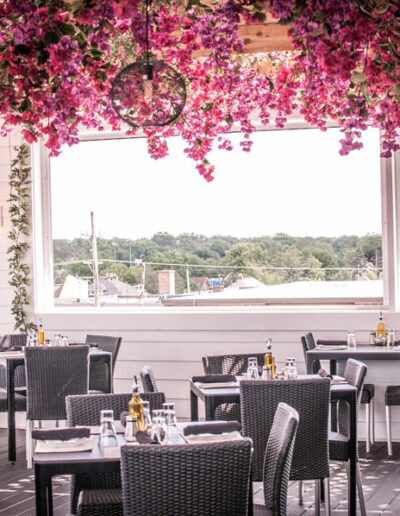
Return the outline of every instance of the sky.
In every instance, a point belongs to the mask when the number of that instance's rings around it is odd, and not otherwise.
[[[267,131],[254,133],[251,138],[254,143],[250,154],[240,150],[241,135],[231,135],[235,150],[230,152],[214,150],[208,158],[215,166],[214,181],[209,183],[197,173],[193,161],[184,154],[184,143],[178,137],[170,138],[168,158],[154,160],[148,156],[145,139],[126,139],[83,142],[71,147],[65,147],[60,156],[51,159],[51,173],[53,238],[73,238],[90,233],[90,212],[94,210],[97,235],[103,238],[149,238],[157,232],[167,232],[176,236],[181,233],[251,237],[284,233],[295,236],[321,236],[362,235],[381,232],[379,132],[370,128],[363,137],[364,149],[344,157],[339,155],[339,141],[341,133],[335,128],[323,133],[318,130]]]

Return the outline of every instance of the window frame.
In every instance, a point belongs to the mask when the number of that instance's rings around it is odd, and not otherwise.
[[[333,300],[325,300],[318,303],[314,301],[308,303],[300,302],[298,297],[290,300],[262,305],[258,303],[251,306],[241,306],[233,302],[232,306],[217,304],[205,307],[193,305],[192,310],[229,311],[231,307],[236,311],[241,308],[246,312],[254,308],[257,312],[261,309],[269,310],[292,311],[297,308],[302,311],[307,310],[313,311],[331,309],[336,311],[345,310],[379,309],[386,311],[400,311],[399,267],[400,243],[399,224],[396,223],[400,213],[400,153],[398,152],[391,158],[380,158],[381,190],[382,252],[383,286],[383,295],[382,304],[371,304],[365,299],[366,304],[359,304],[355,299],[352,303],[339,304]],[[161,306],[143,307],[132,305],[110,305],[95,307],[89,305],[73,306],[56,306],[54,302],[53,257],[51,208],[51,180],[49,151],[42,140],[31,145],[32,153],[32,213],[33,293],[34,309],[36,313],[65,312],[81,311],[86,308],[92,311],[104,312],[110,309],[114,312],[139,311],[162,313],[179,310],[188,311],[188,306],[176,307]],[[100,132],[82,131],[79,141],[133,138],[120,132]],[[298,119],[294,119],[282,130],[311,129],[315,128]],[[278,130],[274,127],[263,127],[258,130]],[[329,127],[338,127],[335,123]],[[143,137],[141,134],[134,137]]]

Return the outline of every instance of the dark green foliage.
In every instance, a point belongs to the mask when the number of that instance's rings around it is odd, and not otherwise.
[[[35,325],[28,320],[28,315],[26,311],[26,306],[29,305],[30,297],[28,292],[30,271],[28,265],[24,262],[26,254],[30,247],[26,240],[30,233],[30,206],[29,202],[30,196],[29,188],[30,182],[30,173],[29,158],[30,154],[28,145],[24,144],[13,149],[18,153],[12,162],[9,176],[10,194],[8,201],[9,203],[9,212],[11,227],[8,237],[12,242],[7,251],[9,256],[8,260],[9,266],[9,285],[14,289],[14,295],[11,305],[11,312],[14,317],[14,329],[22,333],[26,333],[35,329]]]

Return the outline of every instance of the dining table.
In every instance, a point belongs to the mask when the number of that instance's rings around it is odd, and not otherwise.
[[[344,401],[348,403],[350,409],[349,424],[349,495],[348,514],[351,516],[356,516],[357,499],[356,476],[358,456],[357,451],[357,389],[352,385],[345,383],[332,384],[330,388],[330,395],[331,401]],[[240,390],[239,383],[235,386],[230,385],[226,386],[221,385],[217,387],[207,387],[203,384],[199,385],[199,382],[194,382],[190,378],[190,393],[191,421],[198,421],[199,417],[198,412],[198,400],[203,401],[205,409],[205,419],[210,420],[215,419],[215,408],[222,403],[240,403]],[[304,378],[317,375],[303,375]]]
[[[350,348],[346,346],[328,346],[330,345],[319,346],[306,352],[306,368],[308,373],[311,373],[312,369],[312,365],[315,360],[326,360],[330,362],[330,372],[333,376],[337,374],[337,363],[340,361],[347,361],[347,359],[351,358],[362,361],[389,360],[400,360],[400,346],[389,347],[385,346],[379,346],[371,344],[358,344],[356,347]]]
[[[15,463],[16,459],[15,406],[15,395],[16,391],[15,382],[15,371],[18,366],[24,366],[25,360],[23,351],[5,351],[0,353],[0,364],[6,368],[7,386],[8,427],[8,460]],[[106,380],[106,384],[107,392],[112,392],[112,353],[91,348],[89,354],[90,363],[100,362],[106,364],[108,373]]]
[[[33,457],[35,478],[35,492],[36,514],[42,516],[52,516],[53,512],[52,491],[52,478],[58,475],[77,474],[81,473],[92,474],[106,473],[108,472],[115,473],[120,472],[120,447],[127,443],[123,433],[117,433],[117,446],[107,447],[100,445],[99,440],[99,435],[95,432],[93,437],[93,445],[89,451],[47,452],[35,452]],[[184,427],[191,424],[189,422],[177,423],[177,431],[169,444],[184,445],[187,443],[182,435]],[[249,516],[253,515],[252,499],[252,489],[249,489]],[[201,424],[208,424],[211,422],[201,422]],[[140,445],[137,443],[129,443],[135,445]]]

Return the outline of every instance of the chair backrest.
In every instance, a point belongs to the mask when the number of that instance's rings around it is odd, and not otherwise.
[[[129,402],[132,396],[132,393],[123,393],[121,394],[108,394],[86,395],[78,395],[68,396],[66,400],[67,420],[67,424],[70,426],[84,425],[95,426],[100,424],[100,410],[109,409],[114,411],[114,419],[119,421],[121,412],[127,411]],[[161,392],[155,393],[141,393],[140,395],[143,400],[149,401],[150,406],[150,410],[162,409],[162,405],[165,401],[165,395]]]
[[[296,410],[284,403],[279,403],[275,413],[273,423],[267,444],[264,460],[264,472],[263,476],[265,507],[272,512],[273,516],[285,516],[287,504],[287,492],[292,460],[294,446],[299,419],[299,415]]]
[[[97,344],[99,349],[112,353],[112,373],[114,370],[118,355],[122,339],[121,337],[117,337],[100,335],[86,335],[86,344],[92,343]]]
[[[205,374],[229,374],[238,375],[247,372],[248,362],[249,357],[257,357],[258,366],[262,368],[264,364],[264,359],[265,353],[247,353],[245,354],[219,355],[215,356],[208,356],[202,357],[202,361]]]
[[[66,408],[65,397],[72,394],[87,394],[88,388],[89,346],[83,345],[70,347],[53,347],[49,348],[39,347],[28,347],[24,348],[25,356],[25,367],[27,383],[27,418],[33,420],[57,420],[66,419]]]
[[[27,342],[28,334],[7,334],[2,336],[0,343],[0,348],[6,349],[16,347],[22,347],[26,346]],[[15,387],[25,387],[26,383],[24,366],[17,366],[15,370],[14,376],[15,382]],[[0,366],[0,388],[6,388],[7,382],[6,373],[6,369],[4,366]]]
[[[346,367],[343,376],[349,384],[353,385],[357,390],[357,400],[356,413],[358,418],[358,411],[361,400],[364,383],[368,368],[365,363],[349,358],[346,363]],[[349,417],[350,411],[347,403],[343,402],[339,402],[338,416],[339,428],[339,432],[349,437]]]
[[[240,381],[240,400],[243,435],[252,438],[254,445],[254,457],[253,480],[262,481],[262,476],[265,450],[276,410],[279,402],[283,402],[294,408],[299,414],[300,419],[293,456],[290,478],[294,480],[321,479],[329,476],[328,447],[328,421],[330,390],[330,380],[326,378],[313,378],[313,379],[257,381]]]
[[[310,332],[309,332],[305,335],[305,339],[307,344],[307,349],[310,350],[316,348],[316,345],[314,337],[312,333]]]
[[[158,390],[155,378],[151,366],[147,365],[146,365],[141,369],[140,374],[143,390],[145,392],[158,392]]]
[[[247,516],[249,508],[249,493],[252,446],[250,439],[240,439],[240,440],[206,444],[151,446],[122,446],[121,451],[121,459],[123,510],[125,516],[153,516],[157,514],[180,516],[196,515],[219,516]]]
[[[1,348],[7,348],[16,346],[21,347],[26,346],[27,342],[28,335],[26,334],[6,334],[1,338],[0,345]]]
[[[307,363],[306,352],[315,348],[316,346],[314,338],[312,333],[308,332],[305,336],[301,336],[301,340],[303,349],[304,358],[306,366],[307,368]],[[321,368],[321,365],[320,360],[317,359],[313,361],[312,367],[312,371],[309,372],[316,375]]]

